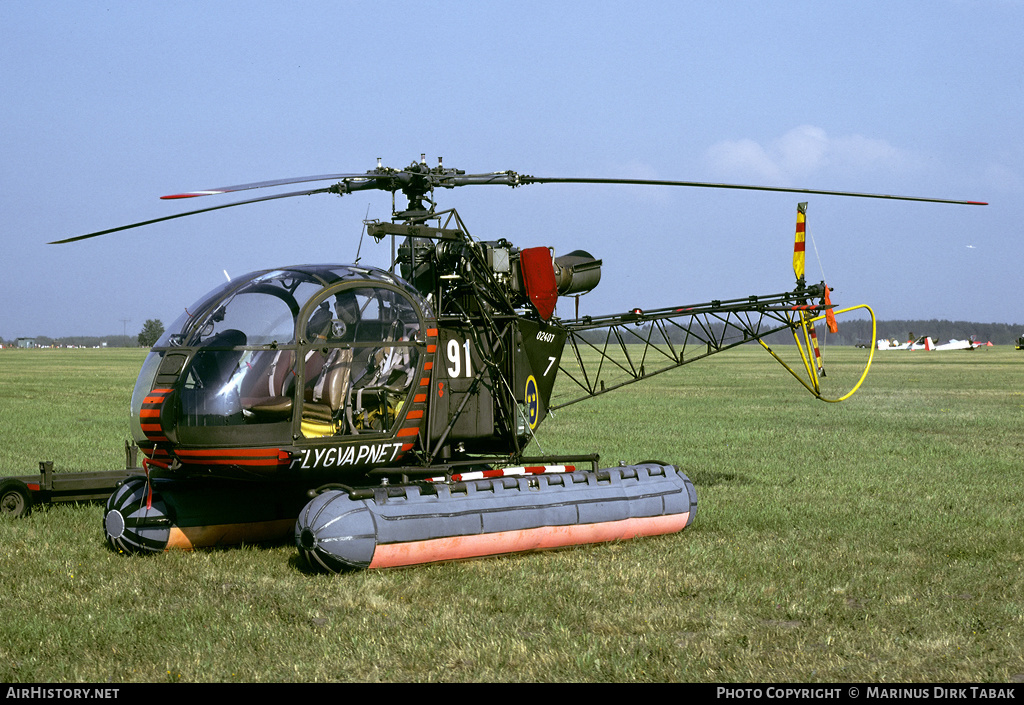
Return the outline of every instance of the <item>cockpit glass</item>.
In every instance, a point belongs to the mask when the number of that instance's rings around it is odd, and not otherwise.
[[[226,345],[245,345],[256,346],[274,343],[284,344],[294,340],[294,331],[297,314],[305,303],[324,287],[324,281],[307,273],[284,270],[276,270],[257,275],[245,282],[226,283],[186,310],[169,328],[156,347],[194,346],[219,347]]]
[[[385,273],[340,266],[312,266],[257,272],[224,284],[187,309],[155,346],[152,364],[132,406],[142,408],[140,403],[158,376],[159,360],[168,356],[182,360],[175,372],[174,427],[179,443],[251,442],[270,424],[285,427],[301,417],[302,437],[312,438],[386,432],[399,422],[406,399],[413,390],[423,338],[421,314],[414,293]]]
[[[192,327],[197,320],[197,316],[208,309],[211,304],[219,301],[230,288],[237,285],[229,281],[208,293],[202,298],[184,310],[166,330],[154,346],[155,348],[176,347],[184,344]]]
[[[420,318],[411,300],[394,289],[377,286],[345,287],[326,293],[321,301],[314,301],[304,328],[304,341],[301,347],[303,389],[301,411],[301,430],[304,438],[313,438],[387,432],[398,422],[403,405],[413,387],[419,356]]]
[[[320,302],[314,309],[305,327],[305,336],[312,345],[318,342],[345,342],[357,344],[373,344],[386,341],[414,340],[419,329],[419,316],[410,301],[403,295],[390,289],[366,287],[344,289]]]

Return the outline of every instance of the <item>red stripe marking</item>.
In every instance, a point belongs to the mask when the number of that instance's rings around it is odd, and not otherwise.
[[[203,465],[233,465],[247,467],[273,467],[280,464],[277,459],[242,459],[221,458],[217,459],[204,459],[201,461]]]
[[[242,459],[220,458],[201,458],[201,463],[208,465],[240,465],[258,467],[263,467],[276,466],[280,464],[276,458],[272,459]]]
[[[214,457],[218,456],[229,457],[277,457],[281,449],[274,448],[272,449],[231,449],[209,450],[196,449],[190,450],[179,450],[177,454],[195,457]]]

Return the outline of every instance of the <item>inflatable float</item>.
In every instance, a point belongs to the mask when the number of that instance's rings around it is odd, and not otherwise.
[[[306,563],[313,569],[337,572],[353,569],[387,568],[560,548],[671,533],[682,530],[695,519],[697,500],[695,488],[686,475],[672,465],[648,463],[581,472],[570,466],[534,469],[524,474],[510,474],[509,469],[458,474],[450,481],[433,481],[369,488],[330,487],[310,498],[300,486],[196,482],[139,476],[126,480],[108,500],[103,527],[110,546],[122,552],[158,552],[287,540],[291,535]]]
[[[104,515],[104,531],[110,547],[122,552],[161,552],[177,549],[188,550],[221,546],[287,540],[293,529],[296,516],[309,498],[303,488],[294,485],[197,481],[146,477],[142,475],[126,479],[108,499]]]
[[[598,470],[511,477],[484,478],[448,484],[409,485],[354,492],[339,490],[324,491],[302,509],[295,526],[295,542],[309,566],[334,572],[350,569],[387,568],[566,547],[677,532],[689,525],[695,517],[697,501],[694,485],[675,466],[649,463]]]

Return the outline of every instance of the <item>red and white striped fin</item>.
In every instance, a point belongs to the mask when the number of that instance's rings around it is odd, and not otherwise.
[[[571,472],[575,471],[575,466],[569,465],[548,465],[546,466],[524,466],[504,468],[453,474],[450,479],[456,482],[500,477]],[[443,482],[448,480],[445,476],[437,476],[426,479],[431,482]]]

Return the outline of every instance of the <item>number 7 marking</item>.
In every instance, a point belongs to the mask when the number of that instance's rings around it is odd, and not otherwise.
[[[549,363],[542,376],[546,376],[549,372],[554,364],[556,359],[553,355],[548,357]]]

